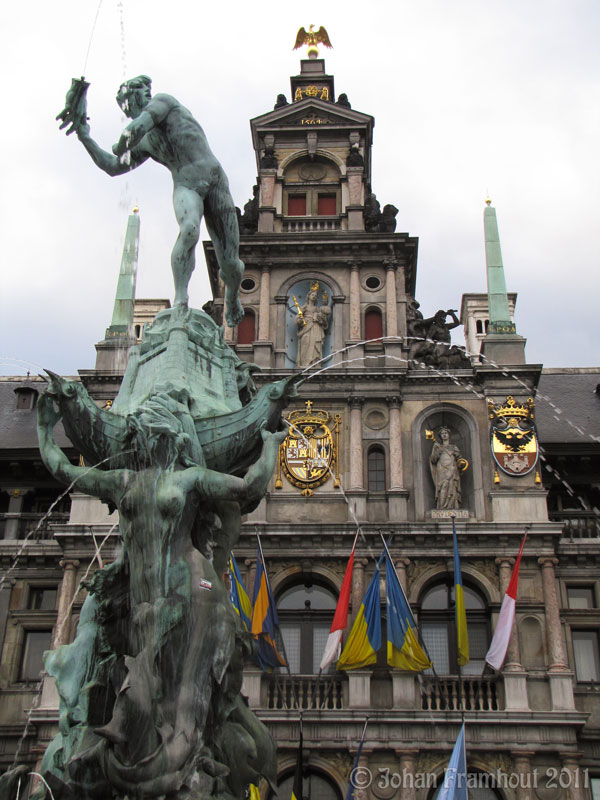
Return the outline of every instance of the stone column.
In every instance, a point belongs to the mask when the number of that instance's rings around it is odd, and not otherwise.
[[[389,488],[392,489],[403,489],[403,466],[401,436],[400,414],[401,398],[396,396],[386,398],[389,408],[389,440],[390,462],[390,475]]]
[[[357,558],[354,562],[354,566],[352,580],[351,598],[352,610],[352,620],[355,619],[363,599],[366,590],[365,585],[365,576],[364,571],[365,567],[368,563],[367,559]]]
[[[558,778],[563,780],[561,785],[566,785],[566,792],[568,800],[584,800],[586,794],[585,790],[586,786],[586,774],[582,770],[579,761],[583,754],[579,752],[561,754],[562,764],[562,773]]]
[[[399,763],[401,779],[401,783],[400,796],[401,800],[416,800],[417,792],[415,785],[415,768],[416,758],[418,754],[418,750],[411,750],[403,749],[396,752],[399,757]]]
[[[557,558],[549,557],[542,557],[537,560],[542,568],[542,582],[545,608],[546,630],[550,660],[550,671],[563,671],[568,670],[567,657],[563,638],[558,599],[556,588],[555,565],[559,563]]]
[[[270,337],[269,335],[270,293],[270,263],[264,263],[262,266],[260,290],[259,310],[258,341],[269,341]]]
[[[405,594],[407,595],[407,577],[406,570],[409,564],[411,563],[409,558],[402,558],[398,559],[394,562],[400,583]]]
[[[349,402],[351,411],[350,416],[350,489],[364,490],[363,464],[363,428],[361,410],[364,401],[362,397],[350,397]]]
[[[71,605],[77,591],[77,586],[76,581],[77,571],[80,561],[73,559],[65,559],[58,562],[64,571],[59,593],[58,602],[57,618],[53,643],[53,650],[61,645],[69,643],[69,628],[68,624],[71,614]]]
[[[350,266],[350,328],[349,339],[359,341],[361,338],[360,299],[360,267],[359,263],[352,263]]]
[[[398,332],[397,309],[396,276],[397,262],[393,259],[389,259],[384,263],[386,270],[386,314],[387,328],[386,335],[389,337],[397,336]]]
[[[14,540],[19,538],[20,517],[22,512],[24,498],[31,489],[27,488],[15,488],[6,489],[9,495],[9,502],[7,511],[4,535],[4,540]]]
[[[534,789],[535,780],[531,770],[531,758],[535,755],[535,751],[516,751],[512,753],[514,761],[515,771],[519,778],[518,784],[515,790],[516,800],[535,800]]]
[[[551,693],[553,710],[571,710],[575,709],[573,689],[573,673],[569,671],[565,646],[562,631],[554,565],[558,564],[558,559],[553,557],[542,557],[537,560],[542,569],[542,582],[544,598],[547,640],[550,663],[548,671]]]
[[[519,671],[523,670],[520,658],[520,647],[515,624],[513,622],[513,626],[507,650],[504,666],[504,670]],[[516,560],[511,557],[502,557],[495,560],[499,568],[499,582],[501,594],[503,598],[510,582],[513,566]]]
[[[373,748],[365,745],[364,744],[355,774],[350,776],[350,781],[352,779],[355,787],[354,796],[355,800],[367,800],[372,796],[368,786],[370,781],[369,768],[369,758]],[[356,759],[354,752],[351,752],[353,766]]]

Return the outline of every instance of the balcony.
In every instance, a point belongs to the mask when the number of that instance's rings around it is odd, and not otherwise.
[[[549,512],[549,517],[551,521],[562,522],[562,529],[563,539],[573,542],[584,539],[600,539],[600,521],[598,515],[591,511],[566,510],[564,511],[553,511]]]
[[[62,513],[54,512],[50,514],[34,513],[21,513],[15,514],[7,512],[0,514],[0,539],[6,538],[7,529],[12,529],[8,537],[15,540],[22,540],[30,537],[36,539],[50,539],[54,536],[51,527],[58,524],[66,524],[69,519],[69,513]]]
[[[495,679],[464,678],[462,682],[462,696],[460,690],[458,677],[443,677],[439,679],[425,677],[421,685],[422,709],[428,711],[499,711],[496,683]]]
[[[303,216],[285,217],[282,221],[282,230],[286,233],[300,233],[313,232],[336,231],[341,229],[341,220],[339,216],[324,216]]]
[[[322,676],[319,681],[315,675],[268,675],[267,704],[267,709],[300,709],[339,710],[344,708],[343,689],[344,678],[338,675],[328,676]]]

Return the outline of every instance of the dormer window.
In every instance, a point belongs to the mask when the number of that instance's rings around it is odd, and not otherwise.
[[[14,389],[16,397],[16,408],[19,410],[33,410],[37,404],[38,391],[30,386],[21,386]]]

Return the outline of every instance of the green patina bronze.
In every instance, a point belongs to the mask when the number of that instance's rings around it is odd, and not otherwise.
[[[117,95],[117,101],[125,114],[131,120],[110,153],[102,149],[91,137],[87,118],[86,95],[89,84],[74,79],[65,100],[65,107],[57,117],[61,122],[61,129],[68,126],[67,134],[75,132],[96,165],[111,176],[125,174],[151,158],[169,169],[173,179],[173,198],[175,214],[180,230],[171,258],[175,287],[175,304],[188,305],[188,284],[195,266],[195,249],[199,239],[200,227],[203,215],[213,243],[225,289],[226,316],[229,326],[236,326],[245,314],[238,295],[245,264],[239,259],[239,231],[236,212],[225,173],[209,146],[203,129],[190,112],[173,97],[166,94],[151,95],[151,78],[141,75],[122,84]]]
[[[172,800],[243,800],[249,783],[276,779],[275,749],[269,733],[240,697],[243,662],[255,644],[233,610],[223,578],[231,549],[239,539],[242,515],[254,509],[265,494],[285,432],[281,432],[281,412],[295,391],[292,377],[257,389],[251,375],[258,367],[241,361],[224,341],[223,332],[208,315],[180,302],[172,309],[161,312],[145,332],[142,344],[131,347],[126,374],[111,410],[99,409],[81,384],[50,373],[49,389],[38,401],[38,433],[42,457],[49,471],[59,480],[100,499],[118,511],[123,550],[116,562],[97,571],[86,587],[88,591],[74,642],[46,655],[46,669],[55,677],[60,699],[59,733],[44,755],[42,771],[56,799],[161,798]],[[63,123],[72,125],[98,164],[115,174],[123,170],[119,159],[98,152],[85,131],[85,103],[74,87],[72,116],[63,111]],[[121,87],[133,119],[154,118],[149,99],[136,84]],[[53,429],[60,419],[71,441],[92,467],[73,466],[54,440]],[[135,166],[140,142],[149,141],[155,158],[162,133],[143,133],[132,125],[128,130],[133,143],[131,154]],[[179,109],[174,118],[194,129],[195,122]],[[230,309],[238,304],[237,289],[229,299]],[[212,225],[222,225],[213,206]],[[181,294],[181,283],[174,266],[176,289]]]

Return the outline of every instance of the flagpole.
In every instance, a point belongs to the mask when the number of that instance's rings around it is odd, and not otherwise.
[[[459,662],[458,651],[457,653],[457,664],[459,684],[459,699],[462,723],[464,724],[465,707],[465,703],[463,679],[462,669]],[[455,604],[455,622],[457,641],[457,649],[458,647],[458,629],[456,580],[456,563],[454,560],[453,576],[454,590],[455,596],[454,600]],[[454,542],[457,542],[457,538],[455,524],[456,515],[451,513],[453,537],[453,549],[454,547]]]
[[[398,575],[395,564],[391,555],[389,548],[381,531],[379,531],[381,537],[384,545],[384,548],[387,554],[397,579],[404,599],[409,609],[410,609],[410,604]],[[435,678],[439,683],[440,679],[436,672],[435,667],[424,642],[421,635],[420,629],[413,615],[413,619],[417,633],[419,642],[431,664],[431,669]]]

